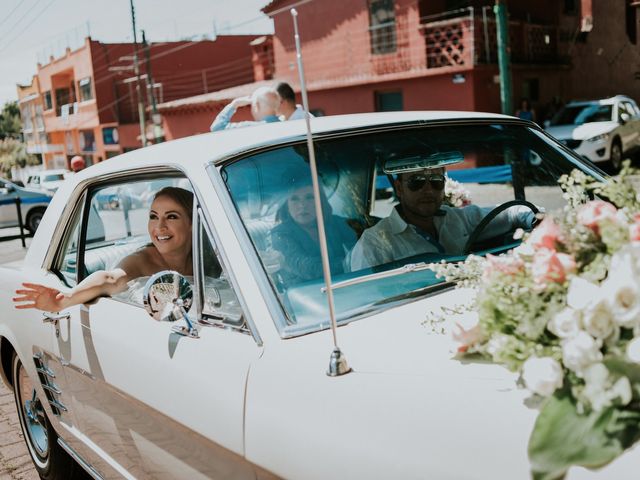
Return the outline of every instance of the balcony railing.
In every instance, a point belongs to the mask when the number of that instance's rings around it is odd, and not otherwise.
[[[418,18],[415,8],[406,7],[396,11],[395,20],[363,30],[339,29],[327,36],[305,44],[308,76],[316,85],[363,81],[380,76],[426,75],[451,70],[470,69],[479,64],[497,64],[496,21],[490,6],[483,9],[466,8]],[[511,62],[516,63],[561,63],[564,59],[558,54],[558,26],[533,24],[522,21],[510,21],[509,26]],[[295,61],[293,49],[290,54],[277,59],[276,74],[283,77],[289,75],[295,81],[290,67]]]

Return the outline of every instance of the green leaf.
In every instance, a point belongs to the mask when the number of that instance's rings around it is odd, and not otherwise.
[[[620,420],[614,407],[602,411],[579,415],[572,399],[567,393],[560,393],[549,398],[543,407],[537,419],[529,441],[528,451],[534,480],[554,480],[563,478],[570,466],[577,465],[592,468],[604,466],[620,455],[624,450],[617,436],[606,433],[620,430],[615,424]]]

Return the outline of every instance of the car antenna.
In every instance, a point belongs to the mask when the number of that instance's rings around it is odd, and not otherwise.
[[[318,227],[318,233],[325,286],[326,290],[334,346],[330,359],[327,375],[335,377],[349,373],[351,370],[338,345],[337,338],[337,331],[330,267],[328,251],[324,226],[319,184],[313,139],[311,132],[307,93],[302,60],[301,48],[297,22],[297,10],[293,7],[290,11],[293,18],[297,63],[300,81],[303,106],[305,115],[307,144],[309,155],[317,223]]]

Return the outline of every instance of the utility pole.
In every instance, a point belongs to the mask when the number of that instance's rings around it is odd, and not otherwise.
[[[508,47],[508,24],[506,7],[502,0],[496,0],[494,7],[494,12],[496,16],[497,42],[499,71],[500,83],[501,106],[503,114],[513,115],[512,104],[512,91],[510,69],[510,63]]]
[[[148,83],[147,85],[150,95],[152,112],[151,116],[154,127],[153,126],[155,143],[160,143],[164,141],[162,133],[161,120],[160,114],[158,112],[156,98],[155,99],[154,83],[152,75],[150,50],[150,46],[146,40],[145,31],[142,29],[142,40],[145,51],[146,70]]]
[[[140,75],[137,51],[137,39],[135,21],[135,13],[133,0],[130,0],[131,13],[134,47],[133,54],[134,68],[134,72],[136,80],[136,91],[138,106],[138,111],[142,145],[143,147],[147,146],[145,118],[145,110],[140,85]]]

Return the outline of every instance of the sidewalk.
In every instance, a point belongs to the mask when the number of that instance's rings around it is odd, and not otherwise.
[[[16,407],[12,391],[7,388],[4,383],[0,382],[0,480],[38,480],[39,478],[27,450],[19,423]],[[26,253],[26,249],[23,249],[19,239],[0,243],[0,264],[13,263],[21,261]],[[2,235],[10,235],[12,229],[3,229]],[[26,239],[27,247],[32,239]]]

